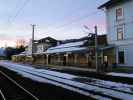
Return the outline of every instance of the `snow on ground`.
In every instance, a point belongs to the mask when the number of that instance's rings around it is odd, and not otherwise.
[[[36,70],[42,73],[47,73],[51,75],[58,76],[56,77],[61,77],[67,79],[72,79],[76,77],[76,76],[64,73],[57,72],[43,69],[38,69]]]
[[[31,72],[34,71],[38,71],[38,73],[45,73],[56,76],[68,79],[72,79],[76,77],[76,76],[68,74],[57,72],[43,69],[38,69],[34,68],[29,65],[25,65],[27,66],[19,64],[10,62],[4,62],[6,61],[2,62],[1,60],[0,65],[6,65],[6,66],[15,68],[20,69],[18,68],[25,70],[30,70]]]
[[[87,82],[84,83],[99,85],[97,86],[103,86],[109,88],[115,89],[127,92],[133,93],[133,85],[130,85],[116,82],[106,81],[98,79],[91,79],[91,81]]]
[[[133,74],[123,73],[118,73],[112,72],[107,74],[108,75],[117,76],[126,77],[133,78]]]
[[[121,98],[127,100],[125,99],[132,100],[133,96],[133,95],[124,93],[121,92],[108,89],[102,88],[95,86],[89,85],[91,84],[95,85],[102,86],[114,89],[125,91],[132,93],[133,93],[132,88],[133,90],[133,85],[124,84],[120,83],[111,82],[109,81],[105,81],[97,79],[92,79],[93,81],[89,82],[91,81],[85,82],[76,81],[73,79],[79,78],[83,78],[81,77],[80,77],[68,74],[61,73],[59,72],[51,71],[43,69],[36,69],[29,66],[19,65],[21,64],[16,64],[11,62],[5,61],[1,61],[0,64],[1,65],[9,69],[19,73],[20,74],[25,77],[29,78],[33,80],[44,82],[44,81],[47,82],[49,78],[50,79],[54,81],[52,81],[51,80],[52,84],[64,87],[64,86],[61,85],[60,82],[65,84],[69,84],[70,86],[74,86],[80,88],[82,88],[86,90],[91,90],[105,94],[112,96]],[[67,86],[69,89],[71,88]],[[78,90],[78,91],[82,92],[79,90]],[[89,77],[88,79],[90,79]],[[66,88],[66,85],[65,86]]]
[[[78,91],[80,93],[88,96],[93,97],[96,99],[101,100],[109,100],[105,97],[106,98],[102,97],[101,97],[97,95],[88,94],[88,92],[85,92],[76,88],[73,88],[69,86],[61,84],[62,83],[54,82],[52,81],[41,77],[37,76],[24,72],[17,70],[18,73],[22,76],[28,78],[33,79],[31,80],[37,81],[42,83],[55,84],[53,85],[61,87],[77,92]],[[17,71],[16,70],[12,69],[13,71]]]

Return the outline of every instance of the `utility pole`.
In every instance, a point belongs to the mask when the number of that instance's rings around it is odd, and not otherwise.
[[[98,72],[99,71],[98,64],[98,46],[97,33],[97,26],[94,27],[95,31],[95,59],[96,71]]]
[[[33,51],[34,47],[34,32],[36,24],[35,26],[35,24],[31,24],[32,28],[32,59],[33,57],[34,49]]]
[[[95,41],[94,39],[95,43],[95,60],[96,72],[99,72],[98,63],[98,40],[97,39],[98,35],[97,32],[98,34],[97,30],[97,26],[95,26],[94,29]],[[88,30],[89,30],[88,26],[84,25],[84,28]],[[92,35],[94,33],[88,33]]]

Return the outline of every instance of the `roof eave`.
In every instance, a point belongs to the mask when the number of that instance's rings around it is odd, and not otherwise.
[[[107,8],[121,2],[131,1],[129,0],[111,0],[107,2],[98,7],[98,9]]]
[[[111,1],[111,0],[107,2],[98,7],[98,9],[106,8],[106,7]]]
[[[96,9],[101,9],[106,7],[103,5],[100,6]]]

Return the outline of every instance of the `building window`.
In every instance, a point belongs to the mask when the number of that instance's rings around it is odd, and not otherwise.
[[[108,62],[108,56],[104,56],[104,62]]]
[[[117,8],[116,11],[116,20],[120,20],[123,19],[123,8]]]
[[[118,55],[119,64],[124,64],[125,62],[125,60],[124,51],[120,51],[119,50]]]
[[[117,40],[123,40],[124,29],[124,25],[118,25],[117,28]]]
[[[49,42],[50,42],[48,39],[44,41]]]

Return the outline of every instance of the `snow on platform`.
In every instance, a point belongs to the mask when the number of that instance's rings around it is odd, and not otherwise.
[[[112,73],[108,73],[107,75],[118,76],[122,77],[126,77],[133,78],[133,74],[124,73],[120,73],[110,72]]]
[[[63,77],[61,78],[72,79],[76,77],[76,76],[64,73],[57,72],[43,69],[37,69],[33,67],[32,67],[29,65],[23,65],[15,63],[9,62],[5,61],[7,62],[3,61],[5,62],[1,61],[0,62],[1,67],[2,65],[6,65],[3,67],[7,67],[11,69],[12,68],[14,68],[26,70],[30,70],[31,72],[38,71],[38,73],[47,73],[51,75],[58,76]]]
[[[123,99],[124,100],[132,100],[133,97],[132,92],[133,94],[132,88],[133,90],[133,85],[124,84],[120,83],[113,82],[100,80],[98,79],[91,79],[94,81],[90,82],[91,81],[81,82],[73,79],[82,78],[74,75],[66,74],[58,72],[46,70],[44,69],[37,69],[33,68],[30,66],[26,66],[6,61],[1,61],[0,64],[2,66],[9,69],[14,71],[23,76],[31,79],[37,81],[46,83],[46,82],[59,86],[75,91],[77,91],[78,88],[81,88],[85,90],[89,90],[102,93],[106,95],[109,95],[114,97]],[[113,90],[114,88],[118,90],[119,90],[131,93],[131,94],[121,92]],[[79,90],[78,91],[79,92],[80,92],[87,95],[87,93],[83,91]],[[108,88],[103,88],[97,87],[100,86],[105,86]],[[78,87],[76,88],[70,87],[71,86]],[[64,85],[60,83],[64,83],[65,85]],[[90,79],[92,78],[88,78],[86,79]],[[93,86],[95,85],[99,85],[97,86]],[[107,89],[109,88],[113,88],[111,89]],[[66,85],[67,83],[69,85]],[[92,84],[94,85],[90,85],[91,84]],[[97,95],[96,97],[98,97]]]
[[[103,86],[107,88],[117,89],[118,90],[128,92],[133,93],[133,85],[130,85],[116,82],[106,81],[98,79],[90,79],[92,80],[84,83],[94,84],[99,86]]]

